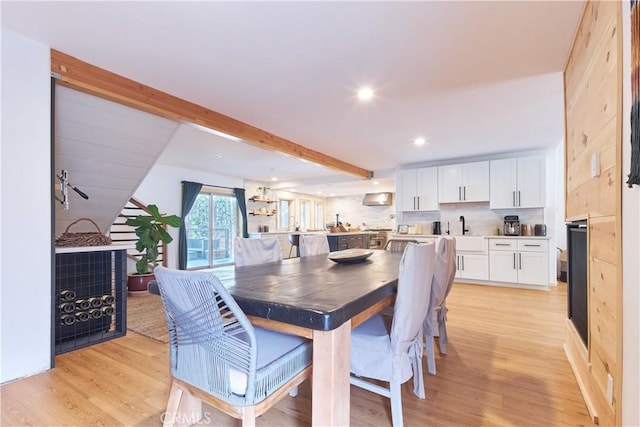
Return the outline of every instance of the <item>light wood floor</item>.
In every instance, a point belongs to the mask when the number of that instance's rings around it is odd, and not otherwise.
[[[456,284],[448,299],[449,355],[437,358],[437,376],[426,376],[426,400],[417,399],[411,392],[412,379],[403,386],[403,407],[406,426],[483,426],[487,425],[532,426],[592,425],[576,383],[562,349],[567,294],[563,283],[551,292]],[[107,425],[159,426],[169,390],[168,359],[167,345],[130,332],[128,336],[56,357],[56,369],[2,386],[1,391],[1,425],[63,426]],[[304,382],[297,398],[286,398],[256,421],[259,426],[309,426],[311,404],[309,382]],[[355,426],[390,426],[390,405],[387,399],[352,386],[351,424]],[[201,425],[241,425],[237,421],[205,406]]]

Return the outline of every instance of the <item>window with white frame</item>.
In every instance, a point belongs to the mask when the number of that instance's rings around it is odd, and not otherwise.
[[[315,228],[321,230],[325,228],[324,221],[324,201],[320,200],[316,200],[314,203],[315,207]]]
[[[311,200],[307,200],[301,199],[300,202],[300,212],[299,227],[303,230],[307,229],[312,228],[313,220],[312,216],[313,216],[312,204]]]
[[[293,228],[293,224],[291,222],[293,218],[292,205],[291,200],[282,200],[282,199],[278,201],[278,205],[277,228],[280,230],[288,230]]]
[[[196,200],[191,210],[185,219],[187,239],[187,269],[208,268],[220,265],[233,263],[233,243],[238,231],[238,212],[237,201],[233,192],[220,189],[203,188]]]

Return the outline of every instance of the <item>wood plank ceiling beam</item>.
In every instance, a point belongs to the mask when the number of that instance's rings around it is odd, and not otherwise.
[[[190,122],[240,138],[245,142],[265,150],[281,152],[337,171],[365,179],[372,178],[372,172],[320,152],[308,148],[233,118],[166,93],[103,69],[51,48],[51,69],[60,84],[78,90],[173,120]]]

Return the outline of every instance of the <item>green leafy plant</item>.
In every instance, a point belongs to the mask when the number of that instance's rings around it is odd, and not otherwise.
[[[262,186],[258,187],[257,188],[257,189],[261,194],[263,198],[266,198],[267,196],[267,194],[270,189],[270,187]]]
[[[142,254],[141,259],[136,262],[136,268],[137,274],[147,274],[152,272],[149,266],[155,267],[157,265],[158,251],[158,246],[161,242],[165,244],[169,243],[174,240],[163,227],[165,225],[175,227],[180,227],[181,223],[181,218],[175,215],[161,215],[156,205],[148,205],[148,209],[152,215],[140,215],[134,218],[128,218],[125,224],[130,226],[135,227],[135,233],[138,238],[136,245],[136,250]]]

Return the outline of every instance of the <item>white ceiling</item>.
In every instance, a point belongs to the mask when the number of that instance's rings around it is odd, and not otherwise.
[[[562,71],[584,2],[580,1],[450,2],[75,2],[1,2],[2,27],[23,34],[80,59],[245,122],[305,146],[375,172],[378,178],[390,178],[394,169],[443,160],[555,147],[564,138]],[[158,162],[213,171],[259,181],[280,178],[270,186],[341,195],[362,192],[334,182],[349,178],[311,164],[223,139],[184,125],[179,128]],[[353,93],[361,85],[371,85],[377,93],[369,104],[357,101]],[[421,135],[429,141],[423,148],[412,145],[412,140]],[[393,187],[393,180],[381,179],[380,192]],[[323,184],[333,182],[333,191]]]

